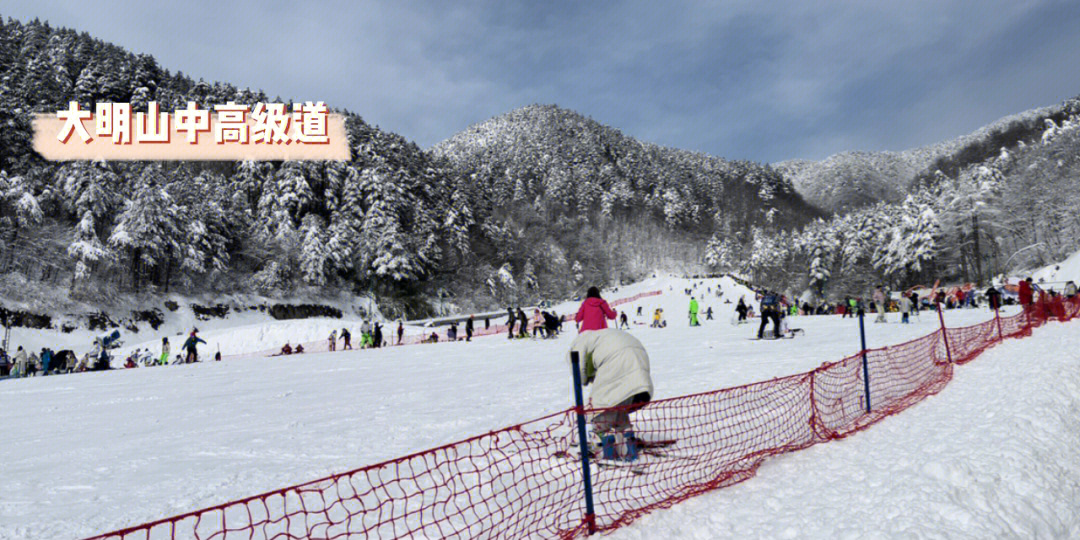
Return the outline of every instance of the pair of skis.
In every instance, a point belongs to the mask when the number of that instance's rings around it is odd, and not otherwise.
[[[658,458],[685,457],[669,452],[669,449],[677,443],[677,439],[667,439],[654,441],[642,440],[637,441],[638,446],[639,458],[633,461],[627,461],[619,459],[606,459],[598,456],[597,451],[590,451],[590,463],[594,464],[600,469],[625,469],[636,475],[646,474],[650,460],[642,457],[647,456]],[[580,460],[580,453],[575,447],[574,449],[556,452],[553,457],[564,459]]]

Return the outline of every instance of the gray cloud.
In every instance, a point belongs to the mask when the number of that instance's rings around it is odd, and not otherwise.
[[[187,7],[132,1],[93,3],[38,0],[31,2],[0,2],[0,14],[25,19],[36,17],[87,32],[137,52],[153,53],[165,67],[194,76],[263,89],[273,96],[325,100],[427,146],[484,119],[530,103],[556,103],[653,142],[729,157],[771,161],[793,158],[821,158],[838,151],[904,149],[958,136],[1004,115],[1052,103],[1079,93],[1080,3],[1055,0],[1023,2],[832,2],[613,3],[553,2],[516,4],[505,2],[322,2],[300,5],[281,2],[216,2]]]

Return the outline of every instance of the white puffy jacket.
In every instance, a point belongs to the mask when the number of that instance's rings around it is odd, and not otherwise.
[[[592,382],[591,403],[592,408],[606,408],[614,406],[641,392],[647,392],[651,397],[653,393],[653,385],[650,374],[650,367],[648,355],[641,343],[628,332],[612,328],[581,332],[571,345],[571,352],[575,351],[579,353],[582,381],[586,382],[586,367],[591,363],[595,370],[595,377]]]

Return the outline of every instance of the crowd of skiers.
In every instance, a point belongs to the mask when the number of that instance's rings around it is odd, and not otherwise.
[[[66,349],[55,353],[50,347],[43,347],[40,352],[27,351],[20,345],[10,357],[4,349],[0,348],[0,377],[10,377],[14,378],[55,375],[92,371],[102,371],[112,369],[113,351],[120,346],[119,332],[115,331],[110,334],[95,339],[91,351],[86,353],[80,359],[72,350]],[[122,366],[126,368],[147,367],[171,364],[192,363],[198,361],[197,345],[207,343],[197,336],[197,329],[193,329],[181,348],[182,355],[178,353],[174,359],[170,358],[171,348],[168,338],[163,338],[160,354],[156,354],[149,349],[137,349],[124,358]],[[215,360],[221,360],[220,351],[214,355]]]

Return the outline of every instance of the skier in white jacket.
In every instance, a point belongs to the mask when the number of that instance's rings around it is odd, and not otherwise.
[[[646,405],[651,399],[653,391],[648,354],[640,342],[626,331],[611,328],[580,333],[571,345],[571,352],[578,352],[584,385],[592,384],[590,399],[591,409],[608,409],[592,413],[590,419],[595,434],[600,442],[605,458],[621,457],[628,460],[636,459],[637,450],[629,417],[630,413]]]

